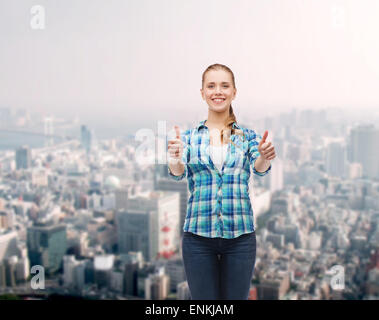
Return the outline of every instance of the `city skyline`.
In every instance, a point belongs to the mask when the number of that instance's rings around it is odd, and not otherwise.
[[[373,1],[358,4],[352,1],[341,1],[333,3],[329,1],[296,1],[284,4],[276,1],[239,1],[231,3],[219,1],[192,1],[186,4],[167,1],[112,1],[105,3],[101,1],[81,2],[67,1],[63,4],[40,1],[45,10],[46,25],[44,30],[33,30],[30,26],[32,1],[3,1],[0,5],[0,35],[6,44],[0,52],[1,82],[0,103],[1,107],[22,108],[45,114],[53,113],[63,116],[87,118],[107,126],[127,126],[135,129],[158,120],[179,121],[193,118],[193,114],[206,116],[208,107],[200,96],[201,76],[206,67],[213,63],[224,63],[232,69],[236,77],[237,97],[233,104],[236,114],[243,118],[255,116],[260,117],[279,113],[289,108],[316,108],[339,107],[354,109],[364,106],[373,112],[379,104],[379,95],[376,89],[379,83],[378,43],[374,41],[379,4]]]
[[[92,130],[82,124],[80,140],[37,148],[23,147],[11,152],[2,152],[0,196],[0,297],[46,299],[51,294],[80,296],[84,298],[128,300],[188,300],[190,292],[182,264],[180,242],[186,216],[188,196],[187,181],[175,182],[168,178],[168,169],[166,164],[146,164],[139,160],[139,145],[118,137],[96,143]],[[338,117],[340,121],[332,125],[329,121],[329,112],[313,112],[304,110],[262,120],[258,127],[269,126],[274,134],[278,157],[274,160],[271,175],[266,177],[250,176],[249,195],[254,212],[253,217],[257,233],[257,259],[254,274],[249,291],[249,300],[378,300],[379,249],[378,208],[379,173],[377,148],[379,131],[374,125],[353,125]],[[42,268],[46,274],[44,291],[37,290],[33,283],[33,267]]]

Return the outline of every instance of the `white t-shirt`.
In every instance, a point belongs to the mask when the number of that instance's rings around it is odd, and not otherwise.
[[[227,152],[228,144],[224,144],[221,146],[216,146],[210,145],[210,155],[214,164],[218,169],[221,174],[221,172],[224,161],[226,157]]]

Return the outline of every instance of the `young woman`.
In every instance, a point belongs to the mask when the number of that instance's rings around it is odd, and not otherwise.
[[[185,271],[192,300],[247,300],[255,263],[256,251],[256,240],[252,206],[250,201],[248,184],[250,176],[250,166],[256,175],[265,176],[271,169],[271,161],[276,157],[274,146],[265,141],[269,132],[265,132],[263,138],[253,130],[238,126],[231,103],[236,98],[236,88],[233,72],[225,65],[215,64],[208,67],[203,73],[201,95],[208,105],[208,118],[202,121],[194,128],[186,130],[181,136],[179,127],[175,125],[176,137],[168,142],[169,161],[169,175],[175,180],[180,180],[186,177],[188,181],[189,196],[181,246]]]

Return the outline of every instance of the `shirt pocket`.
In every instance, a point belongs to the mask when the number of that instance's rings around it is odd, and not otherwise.
[[[209,154],[208,152],[209,150],[205,144],[198,144],[193,146],[192,147],[190,153],[190,159],[189,163],[197,172],[201,167],[209,165]]]
[[[238,140],[240,139],[236,139],[235,138],[234,143],[235,144],[231,143],[229,152],[227,155],[224,170],[225,173],[234,174],[240,174],[244,168],[245,162],[247,158],[247,144],[244,142]]]

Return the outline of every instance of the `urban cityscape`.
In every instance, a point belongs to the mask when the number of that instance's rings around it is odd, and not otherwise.
[[[188,197],[187,180],[175,181],[169,177],[166,163],[140,161],[136,150],[141,144],[134,134],[120,134],[112,138],[105,138],[82,119],[64,119],[51,115],[47,117],[26,110],[1,107],[0,112],[0,290],[0,299],[45,299],[54,294],[86,299],[139,300],[191,300],[181,254],[181,241]],[[379,300],[379,140],[378,115],[363,112],[334,107],[319,109],[290,108],[277,114],[256,119],[253,112],[237,119],[238,123],[261,133],[268,130],[277,153],[269,175],[262,177],[251,174],[249,189],[257,235],[257,251],[255,267],[248,300]],[[200,117],[178,123],[183,130],[195,126]],[[143,156],[157,158],[154,144]]]

